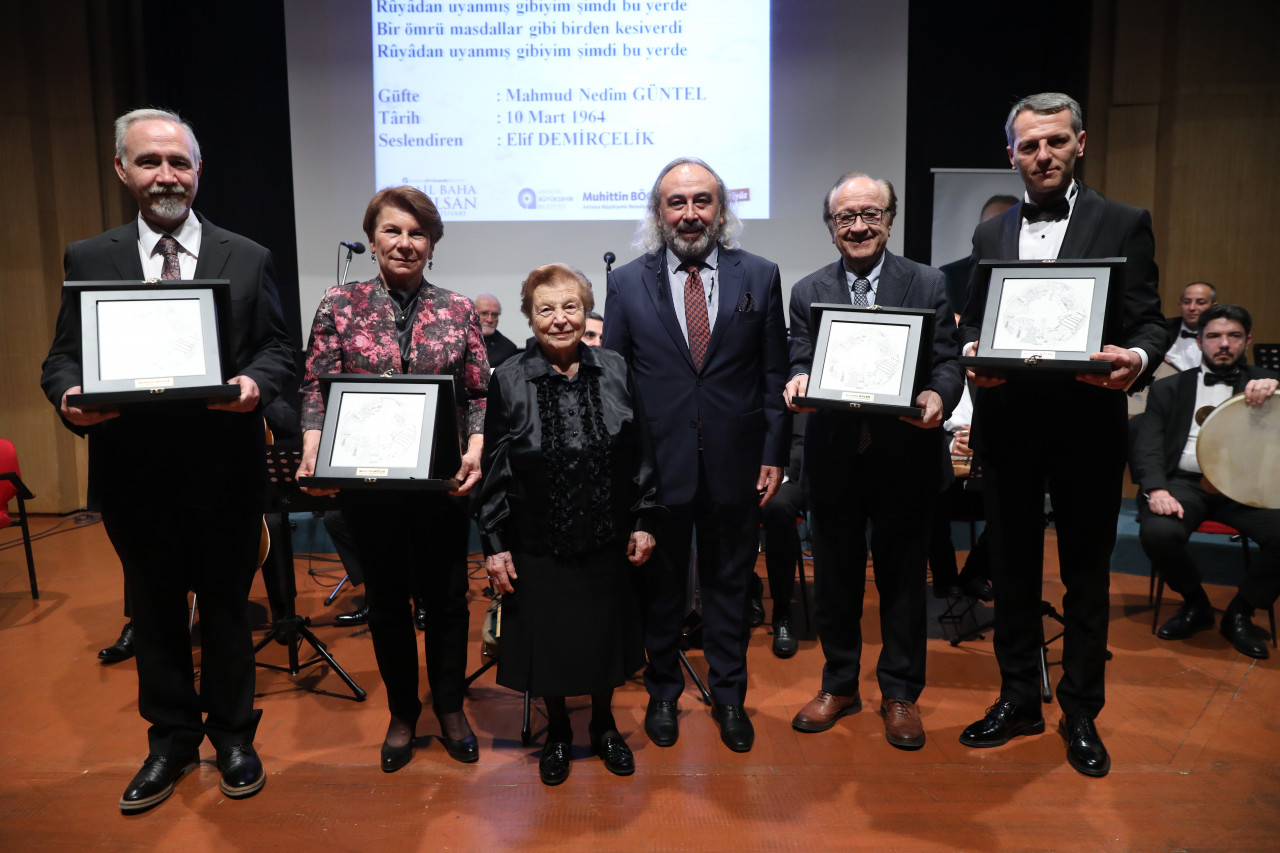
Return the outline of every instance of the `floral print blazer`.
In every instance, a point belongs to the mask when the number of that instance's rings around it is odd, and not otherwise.
[[[320,429],[323,425],[324,405],[318,377],[328,373],[400,373],[449,375],[453,376],[460,444],[464,449],[469,435],[483,432],[490,371],[479,318],[471,299],[424,281],[411,331],[411,355],[408,365],[403,363],[397,338],[395,318],[396,307],[380,276],[372,280],[331,287],[320,302],[311,329],[302,390],[302,430]]]

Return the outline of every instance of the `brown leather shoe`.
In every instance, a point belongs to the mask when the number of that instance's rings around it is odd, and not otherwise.
[[[830,729],[840,717],[857,713],[862,709],[862,703],[858,693],[848,696],[837,696],[820,690],[815,698],[806,704],[795,716],[791,722],[794,729],[805,732],[821,732]]]
[[[925,733],[916,703],[899,698],[882,700],[880,712],[885,722],[886,739],[893,746],[906,750],[917,750],[925,744]]]

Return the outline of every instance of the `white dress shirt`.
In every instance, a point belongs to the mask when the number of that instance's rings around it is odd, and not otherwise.
[[[201,243],[201,226],[194,213],[189,213],[180,226],[170,234],[177,240],[180,275],[182,279],[194,279]],[[160,239],[168,233],[155,228],[139,214],[137,222],[139,234],[138,249],[142,265],[144,279],[161,279],[164,257],[158,246]]]
[[[688,272],[687,267],[690,261],[682,260],[668,248],[666,252],[668,279],[671,283],[671,295],[677,318],[686,343],[688,342],[688,333],[684,295]],[[713,331],[718,311],[719,292],[717,287],[718,259],[718,246],[713,246],[707,257],[701,260],[699,273],[707,303],[709,330]]]

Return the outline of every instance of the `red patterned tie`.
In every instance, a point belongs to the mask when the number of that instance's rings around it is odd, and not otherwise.
[[[690,353],[696,369],[701,369],[711,334],[707,309],[707,301],[699,271],[699,264],[691,263],[687,265],[688,272],[684,294],[688,337]]]
[[[176,280],[181,278],[180,267],[178,257],[178,244],[175,238],[170,235],[163,235],[157,243],[163,256],[163,264],[161,276],[161,280]]]

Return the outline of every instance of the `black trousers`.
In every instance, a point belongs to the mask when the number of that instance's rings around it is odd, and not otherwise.
[[[436,715],[462,710],[468,634],[466,551],[469,529],[466,499],[435,493],[347,489],[338,498],[363,564],[370,629],[379,670],[385,686],[392,716],[415,722],[421,711],[416,630],[413,623],[412,591],[420,590],[428,618],[424,638],[428,680]]]
[[[861,622],[865,595],[868,529],[874,562],[874,579],[879,594],[882,649],[877,666],[877,677],[882,697],[916,701],[924,688],[927,632],[926,569],[929,534],[934,501],[932,495],[922,495],[918,501],[886,500],[875,484],[876,478],[851,473],[846,486],[838,491],[828,490],[810,495],[810,528],[813,554],[816,621],[825,660],[822,679],[823,691],[842,696],[857,693],[863,637]]]
[[[1200,573],[1186,548],[1189,537],[1202,522],[1210,520],[1231,526],[1259,544],[1262,552],[1250,560],[1250,571],[1239,583],[1239,595],[1250,608],[1266,608],[1280,596],[1280,510],[1257,508],[1238,503],[1221,494],[1211,494],[1201,487],[1198,475],[1190,477],[1177,476],[1170,481],[1169,492],[1183,507],[1184,517],[1158,515],[1152,512],[1145,500],[1139,502],[1140,539],[1144,550],[1167,585],[1186,600],[1198,599],[1204,595]]]
[[[781,619],[789,619],[797,567],[797,556],[800,546],[799,532],[796,521],[806,506],[805,494],[799,483],[789,480],[782,483],[774,497],[761,510],[761,518],[765,536],[765,559],[772,603],[772,619],[775,624]]]
[[[674,702],[683,691],[684,679],[678,656],[681,629],[687,612],[686,602],[690,550],[696,528],[697,566],[702,605],[704,654],[709,667],[708,688],[715,704],[743,705],[747,683],[746,654],[748,636],[746,614],[748,580],[753,576],[758,544],[759,511],[754,500],[732,505],[715,504],[710,500],[705,471],[700,471],[699,487],[693,504],[669,508],[672,514],[657,538],[656,565],[639,567],[644,609],[644,633],[649,662],[643,677],[651,698]]]
[[[1092,438],[1086,429],[1083,436],[1072,436],[1074,453],[1063,453],[1067,436],[1045,435],[1020,443],[1016,453],[987,455],[984,469],[986,505],[991,547],[991,579],[995,607],[993,644],[1001,674],[1001,697],[1033,708],[1040,704],[1040,648],[1044,639],[1041,610],[1045,530],[1043,497],[1047,483],[1055,519],[1061,580],[1066,588],[1062,603],[1064,623],[1062,675],[1056,691],[1064,715],[1082,713],[1096,717],[1105,702],[1105,669],[1109,620],[1110,557],[1115,544],[1125,445],[1102,434]]]
[[[216,749],[253,741],[261,712],[254,709],[255,667],[247,601],[256,565],[262,520],[261,505],[196,507],[153,498],[144,503],[138,493],[102,501],[103,525],[122,563],[133,624],[139,688],[139,712],[150,724],[148,739],[151,754],[171,754],[196,749],[207,736]],[[195,689],[187,592],[196,592],[201,631],[200,690]]]

